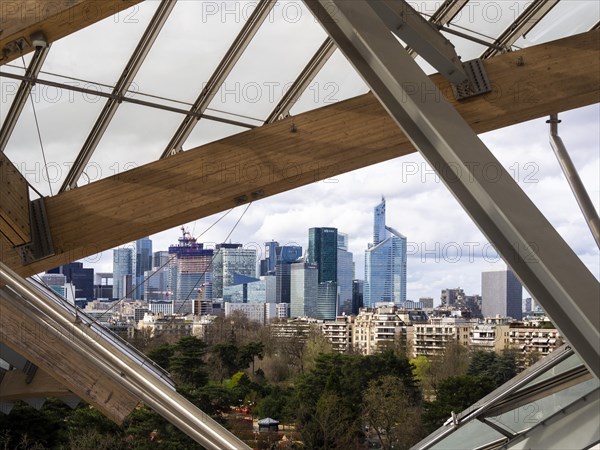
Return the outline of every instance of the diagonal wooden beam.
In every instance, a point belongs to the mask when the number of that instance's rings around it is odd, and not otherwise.
[[[411,153],[416,150],[370,93],[211,143],[47,199],[46,206],[56,255],[24,267],[9,244],[2,242],[1,259],[22,275],[30,275],[186,222],[213,214],[244,202],[269,196],[353,170]],[[589,32],[485,60],[487,73],[494,87],[493,92],[457,103],[446,80],[437,74],[431,78],[478,134],[563,111],[596,103],[600,101],[600,29]],[[436,92],[421,92],[435,102]]]
[[[0,6],[0,64],[5,64],[22,55],[30,52],[35,49],[32,44],[31,35],[41,31],[49,44],[53,42],[112,15],[116,14],[142,1],[142,0],[11,0],[3,0]]]

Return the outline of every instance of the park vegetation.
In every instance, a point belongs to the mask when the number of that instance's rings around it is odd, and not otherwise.
[[[218,318],[204,339],[188,336],[174,340],[161,336],[151,339],[145,337],[132,341],[151,358],[168,371],[177,384],[179,392],[254,448],[351,449],[378,448],[386,450],[408,448],[442,425],[453,412],[460,412],[517,374],[515,354],[507,351],[501,353],[473,352],[458,344],[449,345],[444,356],[431,358],[419,357],[411,360],[406,354],[406,346],[392,346],[375,355],[344,354],[334,353],[330,344],[316,328],[303,337],[274,338],[267,328],[237,315],[234,320]],[[141,405],[133,411],[122,425],[115,425],[92,407],[83,403],[72,409],[56,399],[48,399],[39,411],[19,401],[8,416],[0,414],[0,449],[172,449],[201,449],[198,445],[147,407]],[[282,424],[280,433],[257,433],[252,427],[252,419],[272,417]]]

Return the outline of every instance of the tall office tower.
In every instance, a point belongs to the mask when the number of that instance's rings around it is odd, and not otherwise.
[[[497,315],[508,317],[518,320],[522,320],[522,285],[511,270],[507,270],[482,272],[482,313],[484,317],[494,317]]]
[[[353,254],[347,250],[347,235],[342,233],[338,233],[337,266],[338,313],[341,313],[342,309],[343,309],[347,312],[352,309],[352,291],[354,275],[354,271]],[[341,236],[343,239],[339,240]]]
[[[319,283],[327,281],[337,282],[337,260],[338,236],[336,228],[311,228],[309,231],[309,241],[307,259],[308,264],[316,264],[319,272]]]
[[[309,229],[309,241],[307,257],[307,263],[316,265],[318,270],[318,280],[319,284],[318,288],[317,309],[313,317],[334,320],[337,312],[337,289],[338,265],[338,234],[336,228],[322,227],[324,228],[313,228]],[[336,295],[331,294],[333,289],[336,293]]]
[[[286,245],[284,246],[277,246],[275,250],[276,266],[275,264],[276,287],[276,303],[290,303],[291,287],[290,289],[291,264],[299,260],[302,256],[302,246]]]
[[[169,260],[170,257],[168,251],[157,251],[152,254],[152,268],[159,268],[164,266],[165,268],[168,264]]]
[[[145,272],[144,276],[147,281],[144,284],[144,300],[148,302],[149,301],[169,300],[169,278],[170,272],[167,264],[163,267],[155,267],[151,270]]]
[[[213,249],[204,249],[203,243],[197,243],[195,238],[182,227],[182,235],[178,240],[178,244],[170,246],[168,251],[171,258],[169,264],[169,290],[172,294],[169,299],[175,299],[175,313],[187,313],[192,311],[192,300],[197,298],[199,290],[206,289],[210,294],[206,298],[212,298],[212,288],[213,274],[212,269]]]
[[[257,256],[256,249],[243,248],[241,244],[233,244],[224,243],[216,245],[216,251],[213,262],[213,298],[223,298],[223,288],[233,284],[234,274],[255,278],[256,276],[256,264]]]
[[[312,317],[323,320],[335,320],[338,308],[338,296],[337,283],[333,281],[325,281],[318,284],[317,293],[317,297],[316,312]]]
[[[343,250],[348,251],[348,234],[344,233],[338,231],[337,238],[337,248]]]
[[[364,305],[364,280],[353,280],[352,301],[352,315],[358,315],[359,311]]]
[[[83,263],[77,262],[72,262],[47,271],[48,274],[62,274],[66,276],[67,283],[70,283],[75,286],[75,298],[78,299],[89,301],[94,299],[94,269],[90,268],[84,268]]]
[[[272,240],[272,241],[265,243],[265,258],[261,260],[260,265],[260,275],[263,276],[274,274],[277,261],[277,254],[276,250],[279,246],[278,242]]]
[[[144,299],[144,273],[152,269],[153,265],[152,250],[152,242],[149,237],[145,237],[136,241],[136,250],[134,262],[135,272],[135,283],[136,287],[133,299]]]
[[[318,285],[318,270],[316,266],[305,262],[291,263],[290,272],[291,272],[290,317],[316,317],[317,313]]]
[[[396,230],[386,225],[386,210],[385,197],[374,209],[374,222],[373,241],[365,252],[364,305],[370,308],[378,302],[391,302],[402,304],[406,301],[407,257],[406,238]]]

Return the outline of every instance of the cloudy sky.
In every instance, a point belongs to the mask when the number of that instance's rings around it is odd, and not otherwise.
[[[350,250],[354,253],[357,278],[363,278],[364,251],[372,235],[373,208],[385,195],[388,224],[408,237],[408,298],[430,296],[438,300],[442,288],[461,286],[468,293],[481,293],[481,271],[504,266],[486,240],[418,154],[411,154],[253,203],[230,239],[262,250],[262,244],[270,239],[306,246],[309,227],[333,226],[349,235]],[[134,95],[149,94],[183,102],[192,103],[256,3],[252,2],[179,1],[133,84]],[[211,114],[258,125],[267,115],[326,36],[300,2],[279,2],[211,104]],[[480,136],[491,150],[597,278],[600,269],[598,251],[549,144],[546,117]],[[45,195],[58,190],[105,101],[101,98],[36,85],[32,94],[48,165],[48,176],[41,163],[41,155],[31,104],[26,107],[6,151],[28,180]],[[149,1],[53,44],[40,77],[107,91],[111,90],[91,82],[114,85],[158,3]],[[123,103],[119,109],[86,170],[82,184],[155,160],[161,153],[183,117],[177,114]],[[559,131],[589,193],[598,208],[599,187],[600,108],[596,105],[560,114]],[[292,111],[292,115],[366,92],[366,85],[337,51]],[[557,9],[544,27],[517,43],[524,46],[557,38],[575,22],[582,32],[598,21],[598,3],[569,1],[569,9]],[[510,2],[479,2],[456,19],[455,24],[497,36],[527,2]],[[184,146],[185,150],[245,129],[202,119]],[[200,239],[205,243],[223,242],[246,206],[236,209]],[[0,117],[3,121],[19,83],[1,77],[2,103]],[[152,236],[155,250],[166,249],[181,233],[177,228]],[[111,271],[112,251],[88,257],[85,262],[101,271]],[[484,48],[457,38],[454,42],[464,60],[478,56]],[[218,219],[219,215],[185,224],[196,236]],[[423,13],[432,12],[436,2],[417,2]],[[162,103],[187,108],[186,104],[156,99]],[[7,67],[2,70],[23,73],[19,68]],[[68,80],[50,74],[73,77]]]

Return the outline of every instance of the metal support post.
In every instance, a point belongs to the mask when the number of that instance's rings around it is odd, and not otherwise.
[[[550,143],[577,202],[586,220],[586,222],[598,247],[600,248],[600,219],[596,210],[583,184],[564,144],[561,138],[558,134],[558,124],[560,121],[557,114],[553,114],[548,121],[550,125]]]
[[[392,35],[370,3],[365,1],[319,0],[304,0],[308,7],[370,87],[373,93],[415,146],[434,169],[484,234],[497,250],[532,295],[543,307],[566,339],[571,343],[591,372],[600,376],[600,288],[599,283],[471,128]]]
[[[21,83],[2,126],[0,130],[0,152],[4,152],[11,135],[25,105],[28,97],[35,82],[22,80]],[[38,47],[33,55],[30,63],[26,71],[25,76],[32,79],[36,79],[48,54],[50,46]]]

